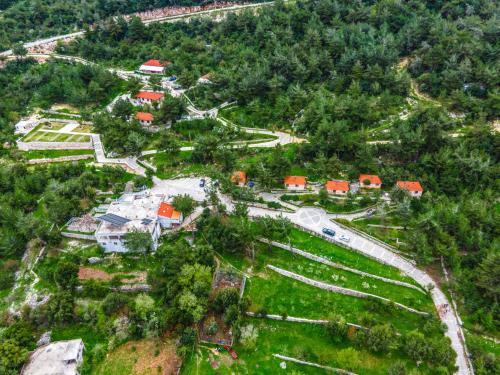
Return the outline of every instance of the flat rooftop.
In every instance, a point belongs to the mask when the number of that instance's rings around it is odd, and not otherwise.
[[[77,374],[78,359],[80,354],[83,349],[83,342],[80,338],[75,340],[61,341],[51,343],[40,347],[31,353],[26,364],[21,373],[23,375],[73,375]]]

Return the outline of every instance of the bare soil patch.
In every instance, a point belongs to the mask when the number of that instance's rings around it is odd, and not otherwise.
[[[116,276],[121,277],[121,281],[126,284],[141,284],[146,282],[147,278],[147,272],[142,271],[126,273],[109,273],[105,271],[96,268],[86,267],[80,267],[78,274],[79,280],[88,280],[92,279],[104,281],[109,281]]]

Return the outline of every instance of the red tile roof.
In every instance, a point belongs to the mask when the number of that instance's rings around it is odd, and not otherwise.
[[[364,184],[364,181],[369,179],[370,183],[371,184],[381,184],[381,180],[380,180],[379,176],[375,175],[371,175],[361,174],[359,177],[359,181],[361,185],[361,188]]]
[[[151,59],[147,61],[142,65],[147,66],[164,67],[169,65],[172,63],[169,61],[164,61],[162,64],[159,60]]]
[[[174,210],[174,208],[171,204],[164,202],[162,202],[159,207],[157,214],[158,216],[165,217],[171,219],[179,219],[181,215],[182,214],[178,211]]]
[[[396,184],[399,188],[410,191],[414,191],[423,192],[423,189],[421,185],[418,181],[397,181]]]
[[[163,98],[164,97],[164,93],[158,92],[140,91],[140,92],[136,94],[136,98],[146,99],[151,100],[159,100]]]
[[[136,115],[136,119],[140,121],[152,121],[154,120],[154,116],[150,113],[146,112],[138,112]]]
[[[245,183],[246,181],[246,173],[243,171],[235,171],[232,176],[230,180],[234,183]]]
[[[284,180],[284,184],[287,185],[306,185],[306,177],[302,176],[286,176]]]
[[[345,191],[345,192],[349,191],[349,185],[348,181],[337,181],[331,180],[333,181],[327,181],[326,185],[326,189],[328,190],[337,191]]]
[[[208,80],[211,78],[211,73],[208,73],[200,77],[201,79]]]

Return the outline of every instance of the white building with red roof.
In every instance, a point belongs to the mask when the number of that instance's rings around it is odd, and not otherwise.
[[[139,91],[135,96],[135,103],[133,104],[140,105],[151,105],[155,103],[160,103],[163,99],[165,95],[163,92],[145,91]]]
[[[148,112],[139,112],[137,113],[136,113],[135,117],[139,122],[142,126],[150,126],[154,120],[154,115]]]
[[[418,181],[397,181],[396,184],[397,188],[407,191],[412,197],[421,197],[422,193],[423,193],[423,189],[421,185]]]
[[[361,174],[359,177],[359,183],[361,188],[372,189],[380,189],[381,187],[381,180],[379,176],[377,175],[373,175]]]
[[[284,180],[284,184],[286,189],[291,190],[305,190],[306,188],[307,183],[306,181],[306,177],[302,176],[286,176]]]
[[[171,64],[171,62],[169,61],[160,62],[159,60],[151,59],[144,63],[139,67],[139,71],[142,73],[151,74],[164,74],[165,68],[167,66]]]
[[[349,191],[349,183],[348,181],[336,180],[332,180],[327,182],[325,185],[325,188],[329,194],[342,195],[346,195]]]
[[[167,228],[169,229],[180,225],[183,220],[183,216],[181,212],[175,210],[173,206],[169,203],[165,202],[161,202],[157,212],[158,219],[160,224],[162,228]]]

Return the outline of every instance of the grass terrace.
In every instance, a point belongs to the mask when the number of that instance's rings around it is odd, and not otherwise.
[[[22,139],[22,141],[27,142],[90,142],[90,136],[84,135],[69,134],[52,132],[48,132],[41,130],[31,132]]]

